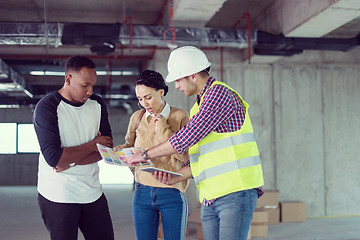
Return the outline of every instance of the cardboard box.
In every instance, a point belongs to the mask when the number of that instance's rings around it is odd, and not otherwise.
[[[252,219],[250,231],[251,231],[251,237],[266,237],[268,233],[268,212],[263,209],[256,209],[253,214],[253,219]]]
[[[268,212],[268,224],[276,224],[280,223],[280,207],[278,206],[275,208],[268,208],[264,210]]]
[[[201,223],[200,212],[201,212],[201,208],[195,208],[191,213],[189,216],[188,221],[189,222]]]
[[[266,211],[268,214],[268,224],[276,224],[280,223],[280,209],[279,205],[275,207],[271,207],[264,208],[266,207],[258,208],[257,207],[256,211],[262,210],[260,211]]]
[[[196,223],[196,235],[197,239],[202,240],[204,239],[202,229],[202,224],[200,223]]]
[[[273,191],[266,190],[263,195],[263,196],[258,199],[257,203],[256,208],[268,212],[268,224],[277,224],[280,222],[280,218],[279,197],[279,193],[280,192],[271,190]]]
[[[266,225],[268,222],[268,212],[264,211],[266,210],[256,209],[253,214],[253,218],[251,224],[265,223]]]
[[[251,227],[251,237],[267,237],[268,233],[268,225],[263,223],[255,223],[257,224],[252,224]]]
[[[304,222],[306,219],[306,209],[305,204],[304,202],[296,201],[289,201],[285,202],[280,202],[280,218],[281,222]]]
[[[277,191],[270,191],[266,190],[263,195],[263,196],[260,197],[257,202],[256,208],[276,208],[279,204],[279,192]]]

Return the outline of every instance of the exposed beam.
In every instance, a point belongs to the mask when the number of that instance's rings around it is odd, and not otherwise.
[[[352,20],[360,16],[360,1],[356,0],[304,0],[298,1],[280,0],[276,0],[264,11],[265,12],[253,21],[253,25],[264,31],[276,34],[282,33],[287,37],[306,37],[317,38],[322,37]],[[255,62],[271,62],[282,58],[276,58],[256,55],[251,59]]]
[[[185,26],[200,27],[204,27],[206,24],[220,9],[227,0],[203,0],[199,1],[189,0],[174,0],[174,7],[173,20],[175,26]]]
[[[321,37],[327,34],[349,22],[354,19],[360,16],[360,1],[356,0],[340,0],[332,4],[333,1],[326,1],[330,3],[326,8],[317,12],[310,12],[313,10],[311,5],[304,5],[304,2],[309,2],[307,1],[297,1],[302,3],[296,7],[301,7],[305,10],[303,11],[313,13],[310,15],[308,14],[298,17],[299,24],[296,26],[284,25],[284,34],[289,37],[295,37],[299,36],[306,37]],[[292,2],[291,0],[286,2]],[[324,2],[323,0],[318,2]],[[316,2],[314,1],[309,1],[311,2]]]
[[[260,29],[260,30],[276,34],[282,33],[288,37],[321,37],[338,28],[350,21],[360,16],[360,1],[356,0],[304,0],[298,1],[280,0],[276,0],[267,8],[262,15],[253,20],[253,25]]]

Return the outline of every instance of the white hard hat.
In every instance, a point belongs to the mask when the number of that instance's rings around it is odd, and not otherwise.
[[[168,74],[166,78],[166,82],[172,82],[182,78],[202,71],[208,68],[212,64],[208,60],[205,54],[199,49],[195,47],[191,46],[186,46],[175,49],[171,52],[168,61],[167,65],[168,69]]]

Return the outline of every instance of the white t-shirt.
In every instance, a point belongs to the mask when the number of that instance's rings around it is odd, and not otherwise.
[[[34,125],[40,146],[41,150],[39,157],[38,186],[38,192],[47,199],[54,202],[65,203],[88,203],[96,201],[103,193],[101,185],[99,181],[99,170],[98,163],[83,165],[76,165],[62,172],[57,173],[54,169],[60,158],[64,147],[77,146],[90,141],[97,136],[99,130],[103,136],[111,136],[111,129],[108,120],[108,115],[105,103],[99,96],[93,95],[84,104],[75,104],[65,99],[56,91],[43,98],[37,105],[34,114]]]

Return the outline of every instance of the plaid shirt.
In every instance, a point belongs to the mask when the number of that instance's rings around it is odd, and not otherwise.
[[[173,135],[169,140],[172,146],[180,153],[186,152],[189,148],[197,143],[211,132],[214,131],[220,133],[240,130],[245,118],[245,109],[242,102],[238,98],[231,90],[224,86],[220,85],[216,85],[210,88],[211,84],[215,81],[215,78],[210,77],[205,86],[198,97],[198,105],[201,97],[206,93],[198,113],[192,117],[187,125]]]
[[[226,87],[221,85],[215,85],[210,88],[211,84],[215,81],[215,78],[210,77],[205,85],[203,89],[197,97],[197,105],[204,94],[204,98],[198,113],[191,118],[187,125],[174,134],[169,140],[172,146],[180,153],[186,152],[189,148],[197,143],[211,132],[214,131],[218,133],[233,132],[241,129],[244,122],[246,109],[236,94]],[[203,205],[207,206],[217,199],[209,200],[204,199]],[[259,190],[259,197],[263,194],[262,186]]]

